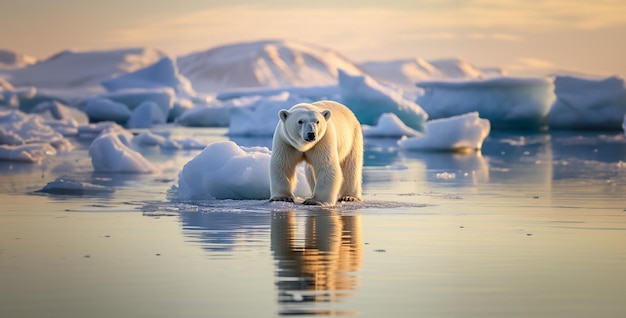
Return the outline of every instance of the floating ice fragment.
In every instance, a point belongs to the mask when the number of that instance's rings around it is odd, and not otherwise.
[[[405,125],[398,117],[398,116],[392,113],[384,113],[379,117],[375,126],[362,125],[364,126],[362,128],[364,137],[371,137],[392,138],[396,137],[398,138],[403,136],[412,137],[416,137],[422,134]]]
[[[473,112],[462,115],[428,121],[426,124],[426,134],[420,137],[404,138],[397,142],[401,149],[413,150],[448,151],[464,151],[481,149],[484,139],[489,135],[490,129],[490,121],[480,118],[477,112]]]
[[[102,134],[93,141],[89,149],[89,154],[91,158],[94,169],[97,172],[130,173],[148,173],[157,171],[157,168],[144,158],[141,154],[130,148],[121,141],[117,133],[109,131]]]

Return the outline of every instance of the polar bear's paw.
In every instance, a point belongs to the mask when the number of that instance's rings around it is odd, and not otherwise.
[[[324,203],[320,201],[311,198],[309,199],[304,200],[302,204],[307,205],[324,205]]]
[[[351,196],[344,196],[340,198],[337,200],[340,202],[359,202],[363,201],[359,198]]]
[[[278,201],[281,202],[289,202],[293,203],[294,202],[294,198],[293,197],[285,196],[283,197],[274,197],[270,198],[270,202]]]

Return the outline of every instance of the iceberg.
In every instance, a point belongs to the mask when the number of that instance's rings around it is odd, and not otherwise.
[[[600,129],[619,130],[622,118],[626,113],[626,86],[623,78],[617,77],[610,77],[602,79],[590,79],[568,76],[557,76],[554,80],[556,100],[550,111],[549,124],[551,129]]]
[[[176,98],[174,90],[170,88],[156,88],[152,89],[128,89],[100,95],[98,97],[111,100],[118,103],[126,105],[131,112],[141,104],[147,101],[152,101],[157,105],[163,114],[164,118],[168,118],[170,110],[172,109]]]
[[[244,106],[230,108],[230,122],[229,129],[227,133],[230,136],[249,136],[253,137],[268,136],[272,136],[279,120],[278,113],[280,109],[288,109],[299,103],[312,101],[306,99],[302,99],[286,92],[279,95],[267,97],[256,98],[250,101]]]
[[[543,129],[547,127],[548,121],[548,114],[555,99],[553,81],[548,78],[524,78],[500,77],[480,80],[430,81],[417,83],[419,87],[424,89],[424,94],[416,100],[432,119],[444,118],[476,111],[483,117],[489,120],[494,128],[511,129]]]
[[[225,199],[235,199],[258,200],[269,199],[270,195],[269,182],[269,165],[272,151],[265,147],[242,147],[231,141],[210,144],[205,149],[186,164],[179,173],[177,192],[177,199],[182,200]],[[305,180],[303,169],[299,169],[297,177],[298,181],[295,193],[299,196],[308,196],[311,192]]]
[[[352,76],[340,70],[339,75],[339,85],[341,98],[341,102],[350,108],[355,114],[361,124],[374,125],[379,117],[385,113],[394,113],[408,126],[418,131],[423,131],[425,123],[429,116],[421,107],[414,102],[403,97],[402,90],[384,86],[380,84],[370,77],[364,75],[356,76]]]
[[[436,119],[428,121],[426,125],[426,132],[423,136],[407,138],[405,137],[398,142],[398,146],[402,149],[409,150],[448,151],[466,152],[467,151],[480,150],[485,139],[489,134],[490,130],[490,124],[489,120],[480,118],[477,112],[468,113],[447,118]]]
[[[399,138],[403,136],[414,137],[421,136],[421,133],[414,130],[404,124],[395,114],[391,113],[385,113],[377,120],[377,124],[374,126],[362,125],[362,131],[364,137],[385,138]]]
[[[132,113],[130,117],[126,123],[126,127],[131,128],[151,128],[155,124],[162,124],[166,123],[166,119],[157,104],[151,101],[146,101],[138,106]]]
[[[73,120],[78,124],[83,125],[89,123],[89,119],[87,115],[83,112],[75,108],[65,105],[58,101],[47,101],[37,105],[33,110],[33,112],[44,116],[50,119],[61,120],[65,120],[69,119]]]
[[[124,124],[131,117],[132,113],[126,105],[106,98],[94,97],[85,101],[83,110],[87,115],[91,122],[112,121],[120,124]]]
[[[147,146],[145,147],[159,146],[165,142],[166,138],[162,136],[149,132],[143,132],[133,137],[132,142],[132,144],[139,146]]]
[[[91,158],[92,164],[95,172],[116,173],[147,173],[156,172],[158,169],[138,152],[132,149],[120,140],[117,132],[111,131],[104,131],[101,135],[94,139],[89,148],[89,154]]]
[[[103,81],[102,84],[109,92],[115,92],[128,89],[147,89],[172,88],[178,95],[187,96],[194,96],[195,93],[189,80],[179,73],[175,60],[169,57],[164,57],[155,63],[130,73],[123,74],[117,77]]]
[[[239,98],[224,102],[216,101],[200,105],[195,105],[193,108],[186,110],[175,119],[175,122],[180,125],[192,127],[228,127],[230,122],[230,109],[233,107],[240,106],[251,103],[253,99],[247,98]]]

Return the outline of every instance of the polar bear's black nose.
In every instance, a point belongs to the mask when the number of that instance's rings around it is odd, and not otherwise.
[[[306,140],[309,141],[314,141],[316,138],[316,134],[313,132],[308,132],[306,136],[307,137]]]

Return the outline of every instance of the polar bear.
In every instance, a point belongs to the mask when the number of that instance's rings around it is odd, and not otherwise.
[[[298,104],[287,110],[279,110],[279,120],[274,133],[270,166],[270,201],[294,201],[293,190],[296,182],[295,173],[297,164],[303,161],[307,163],[305,171],[308,183],[313,191],[313,196],[302,203],[306,205],[335,205],[337,201],[361,201],[363,154],[363,138],[360,124],[356,117],[345,105],[332,101],[319,101],[311,104],[305,103]]]

